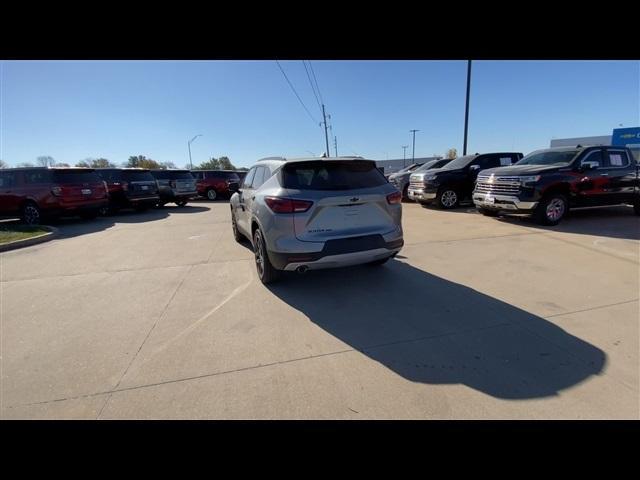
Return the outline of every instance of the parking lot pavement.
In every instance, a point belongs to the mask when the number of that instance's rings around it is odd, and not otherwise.
[[[439,419],[640,418],[640,334],[639,327],[640,221],[627,207],[575,212],[557,227],[541,228],[524,217],[487,218],[468,208],[447,212],[405,203],[403,222],[406,244],[399,256],[382,267],[366,266],[288,276],[281,282],[265,288],[257,278],[250,245],[233,242],[227,202],[220,201],[102,218],[92,222],[60,221],[61,237],[46,244],[0,254],[2,354],[1,418],[232,418]]]

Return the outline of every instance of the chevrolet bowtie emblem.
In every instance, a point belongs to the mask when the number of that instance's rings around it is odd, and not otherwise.
[[[350,199],[350,202],[356,202],[360,199],[358,197],[354,197]]]

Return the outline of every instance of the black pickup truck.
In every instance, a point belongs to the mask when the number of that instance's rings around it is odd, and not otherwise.
[[[524,213],[532,214],[537,222],[544,225],[557,225],[571,208],[626,204],[634,206],[635,213],[640,215],[640,186],[639,165],[628,148],[616,146],[579,146],[573,147],[552,148],[534,151],[512,166],[490,169],[480,173],[473,192],[473,201],[480,212],[493,217],[500,212]]]
[[[442,167],[428,170],[424,172],[411,174],[409,181],[408,194],[409,199],[419,202],[424,206],[433,203],[444,209],[450,209],[458,207],[462,201],[466,200],[470,201],[476,178],[480,172],[486,169],[512,164],[522,159],[523,154],[516,152],[496,152],[490,153],[466,155],[452,160]]]

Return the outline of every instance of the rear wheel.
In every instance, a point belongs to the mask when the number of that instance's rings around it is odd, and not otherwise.
[[[218,195],[217,194],[216,190],[212,188],[211,188],[207,190],[206,195],[208,199],[212,201],[216,200]]]
[[[498,210],[487,209],[479,207],[477,210],[478,210],[478,212],[485,216],[494,217],[498,216],[499,212]]]
[[[261,232],[259,228],[254,231],[253,244],[256,265],[258,276],[263,284],[268,284],[277,280],[280,276],[281,272],[273,267],[268,257],[264,240]]]
[[[183,207],[187,205],[188,201],[186,200],[180,200],[175,202],[178,207]]]
[[[449,187],[442,187],[438,193],[436,198],[436,202],[439,207],[445,209],[451,209],[455,208],[459,206],[459,196],[458,192],[454,189]]]
[[[21,218],[24,223],[30,225],[36,225],[40,224],[42,218],[40,210],[36,204],[32,202],[28,202],[22,207],[21,214]]]
[[[536,222],[542,225],[547,225],[551,226],[556,225],[564,218],[568,209],[568,202],[566,197],[561,194],[551,194],[540,202],[534,213],[534,218]]]

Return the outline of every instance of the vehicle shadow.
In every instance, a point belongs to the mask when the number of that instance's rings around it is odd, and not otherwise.
[[[640,240],[640,216],[635,215],[631,206],[618,206],[579,210],[570,210],[565,218],[557,226],[540,226],[530,216],[502,214],[497,220],[507,223],[542,229],[550,231],[608,237],[631,240]]]
[[[398,260],[391,260],[382,267],[366,266],[311,272],[295,279],[287,278],[269,287],[271,292],[306,316],[319,327],[407,380],[428,384],[462,384],[491,396],[503,399],[527,399],[553,396],[602,372],[606,361],[605,352],[566,332],[549,321],[467,287],[430,274]]]

